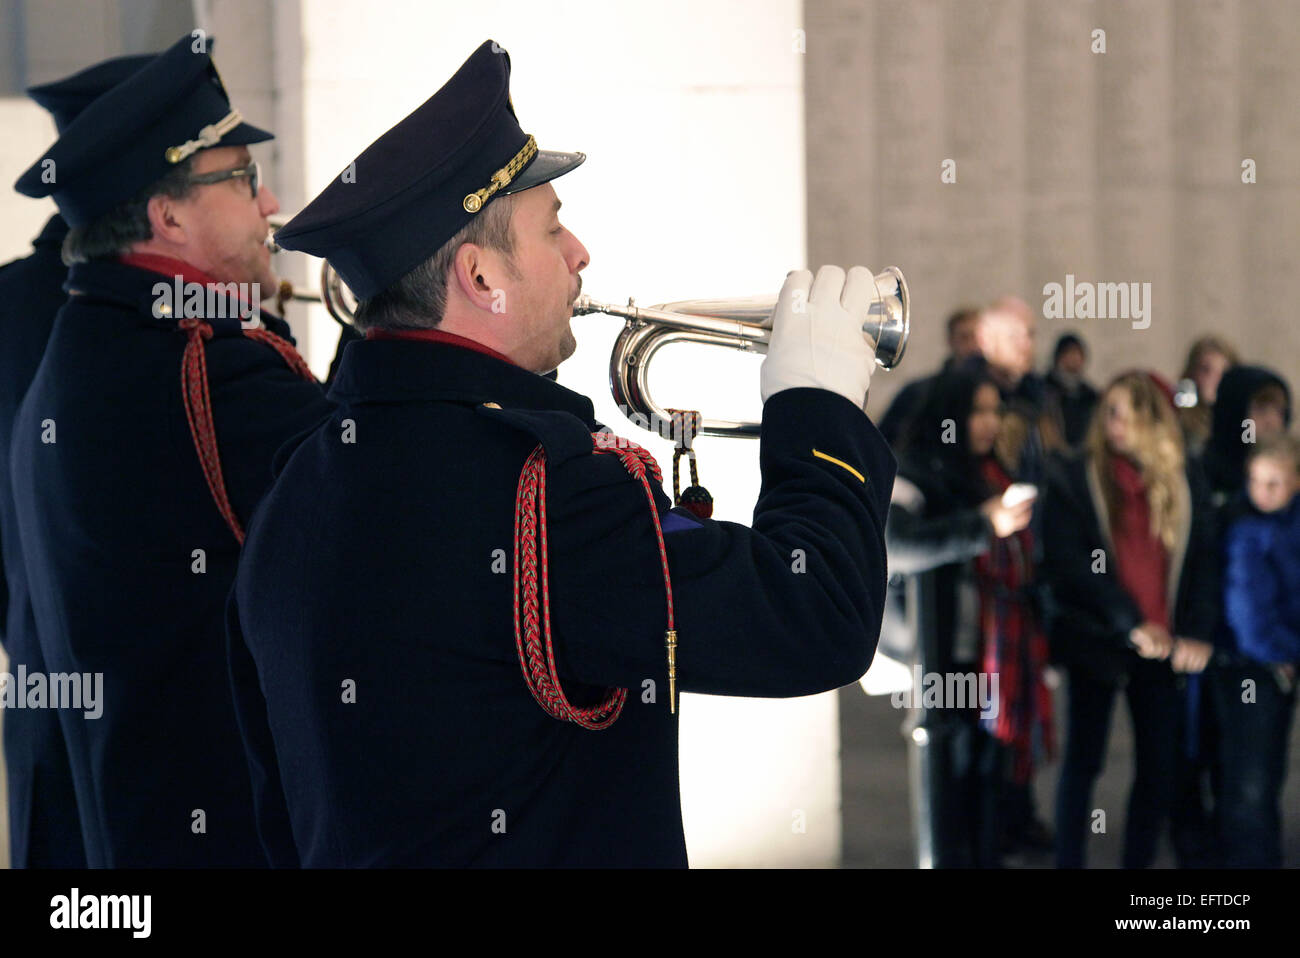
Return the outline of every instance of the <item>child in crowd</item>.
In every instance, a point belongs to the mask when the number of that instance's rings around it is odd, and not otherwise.
[[[1224,612],[1236,643],[1234,662],[1221,670],[1214,683],[1221,730],[1220,757],[1224,773],[1218,808],[1218,823],[1225,864],[1231,867],[1279,867],[1281,863],[1280,800],[1287,767],[1287,741],[1296,699],[1296,672],[1300,657],[1300,500],[1300,439],[1281,434],[1259,444],[1247,457],[1249,509],[1228,528],[1225,541]]]

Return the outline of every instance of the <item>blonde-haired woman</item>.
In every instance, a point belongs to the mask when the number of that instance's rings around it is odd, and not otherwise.
[[[1217,401],[1218,385],[1226,371],[1241,362],[1236,349],[1224,338],[1214,335],[1199,337],[1190,347],[1181,380],[1190,382],[1195,386],[1196,404],[1178,409],[1177,414],[1189,452],[1199,455],[1203,451],[1212,431],[1213,411]]]
[[[1217,581],[1213,527],[1203,480],[1186,458],[1169,387],[1151,373],[1129,372],[1116,377],[1105,389],[1080,454],[1053,461],[1043,508],[1045,551],[1043,569],[1049,588],[1049,634],[1055,658],[1069,671],[1067,743],[1057,795],[1057,867],[1083,867],[1087,834],[1101,831],[1090,801],[1094,783],[1103,766],[1114,697],[1123,688],[1129,706],[1135,735],[1135,769],[1124,829],[1123,867],[1149,867],[1173,805],[1184,723],[1180,676],[1202,670],[1210,659],[1217,616]]]

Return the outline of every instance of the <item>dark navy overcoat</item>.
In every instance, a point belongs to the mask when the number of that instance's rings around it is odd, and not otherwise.
[[[102,717],[94,719],[72,708],[59,710],[70,759],[90,867],[254,865],[263,861],[255,832],[248,771],[236,724],[226,664],[223,612],[240,551],[207,486],[183,406],[180,377],[185,338],[174,315],[153,317],[159,275],[115,260],[73,265],[67,277],[71,300],[59,312],[40,366],[15,423],[10,467],[26,572],[45,667],[53,672],[103,673]],[[331,409],[322,387],[291,372],[275,349],[243,336],[237,312],[226,304],[227,319],[209,318],[215,333],[205,348],[217,443],[230,501],[243,524],[270,483],[273,452],[289,438],[318,422]]]
[[[33,253],[0,268],[0,545],[3,551],[3,573],[0,577],[0,641],[8,657],[10,674],[47,673],[35,630],[20,549],[16,513],[10,479],[10,443],[17,409],[38,367],[56,315],[67,298],[63,286],[67,271],[60,254],[69,227],[56,213],[33,242]],[[66,747],[57,713],[50,709],[7,709],[4,718],[4,753],[6,761],[11,865],[16,868],[85,867],[85,857]]]
[[[686,866],[678,780],[678,716],[670,713],[665,645],[665,586],[646,492],[613,455],[593,453],[591,400],[540,375],[456,344],[378,339],[350,345],[330,394],[339,408],[282,456],[283,469],[253,521],[229,609],[233,685],[258,797],[259,825],[273,863],[290,866]],[[819,693],[857,680],[869,666],[876,645],[886,580],[883,530],[896,462],[863,411],[830,391],[794,389],[776,395],[765,405],[761,446],[762,489],[751,526],[686,518],[655,484],[654,501],[664,521],[676,613],[679,691],[777,697]],[[558,672],[570,699],[593,703],[608,686],[629,689],[624,711],[610,727],[596,732],[546,714],[525,685],[513,627],[514,508],[521,467],[539,442],[545,448],[549,604]]]

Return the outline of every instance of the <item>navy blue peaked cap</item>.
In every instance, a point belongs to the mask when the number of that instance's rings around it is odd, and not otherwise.
[[[482,44],[439,91],[363,151],[348,168],[274,236],[278,245],[327,259],[359,299],[370,299],[433,254],[494,199],[536,186],[572,170],[585,160],[585,154],[537,150],[534,139],[520,128],[509,94],[510,60],[505,50],[490,39]]]
[[[26,92],[29,97],[53,116],[57,131],[61,134],[90,103],[149,63],[157,54],[119,56],[100,62],[62,79],[28,88]]]
[[[238,111],[233,109],[210,55],[214,40],[188,34],[81,110],[46,153],[16,181],[15,190],[31,197],[52,196],[65,220],[74,228],[87,225],[161,178],[187,157],[206,147],[244,145],[272,139],[272,134],[244,122]]]

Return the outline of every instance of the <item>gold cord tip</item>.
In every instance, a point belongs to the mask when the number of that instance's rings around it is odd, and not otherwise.
[[[676,683],[676,665],[677,631],[668,629],[665,634],[665,641],[667,652],[669,685],[670,689],[670,713],[675,715]]]

